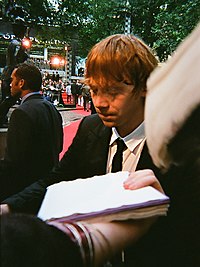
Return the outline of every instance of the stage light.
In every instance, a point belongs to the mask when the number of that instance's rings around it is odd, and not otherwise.
[[[30,39],[28,38],[23,38],[22,42],[22,46],[26,49],[30,49],[32,45],[32,43]]]
[[[60,58],[57,56],[55,56],[51,58],[51,64],[54,65],[60,65]]]

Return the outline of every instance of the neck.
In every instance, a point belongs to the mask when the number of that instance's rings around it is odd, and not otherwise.
[[[27,90],[23,90],[21,93],[21,98],[22,98],[26,95],[30,93],[32,93],[34,92],[28,89]]]
[[[128,135],[136,129],[144,120],[144,113],[141,113],[140,115],[139,113],[137,117],[133,117],[133,119],[132,120],[128,120],[122,124],[117,126],[116,128],[118,132],[121,137],[124,137]]]
[[[140,121],[132,127],[131,128],[129,124],[127,127],[116,127],[117,131],[121,137],[124,137],[128,135],[136,129],[144,120],[142,120]]]

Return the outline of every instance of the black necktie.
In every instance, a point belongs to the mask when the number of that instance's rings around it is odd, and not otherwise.
[[[117,144],[117,150],[113,158],[112,165],[111,173],[112,172],[117,172],[122,170],[123,154],[124,149],[127,148],[123,140],[119,138],[116,140]]]

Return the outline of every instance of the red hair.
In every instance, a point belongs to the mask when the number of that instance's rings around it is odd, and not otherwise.
[[[146,81],[153,69],[157,66],[158,62],[149,47],[140,40],[132,35],[117,34],[108,37],[104,39],[95,45],[91,50],[88,55],[86,65],[85,82],[90,86],[94,86],[101,87],[110,86],[118,82],[123,82],[129,84],[133,84],[136,91],[143,89],[146,89]]]

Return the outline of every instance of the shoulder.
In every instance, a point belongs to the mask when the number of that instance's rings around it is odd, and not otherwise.
[[[32,95],[32,96],[29,97],[17,108],[24,111],[30,113],[30,116],[33,112],[33,115],[38,114],[39,114],[42,116],[43,113],[46,113],[50,111],[57,114],[61,114],[59,112],[53,104],[47,100],[42,96],[41,95],[37,96]]]
[[[102,136],[102,138],[106,136],[110,136],[111,130],[112,129],[104,125],[102,121],[98,115],[99,114],[93,114],[83,118],[80,124],[79,129],[79,133],[81,132],[85,134],[89,135],[89,133],[93,135],[97,136],[101,138]]]
[[[98,126],[104,126],[103,122],[102,121],[98,115],[99,114],[94,114],[92,115],[91,115],[84,117],[81,123],[83,126],[91,128],[94,128]]]
[[[16,130],[19,131],[21,125],[21,127],[26,127],[29,123],[29,126],[31,122],[30,111],[29,113],[27,109],[23,109],[20,105],[19,107],[15,108],[11,114],[9,122],[8,130],[9,132],[14,129],[18,129]],[[25,130],[24,128],[23,130]]]

